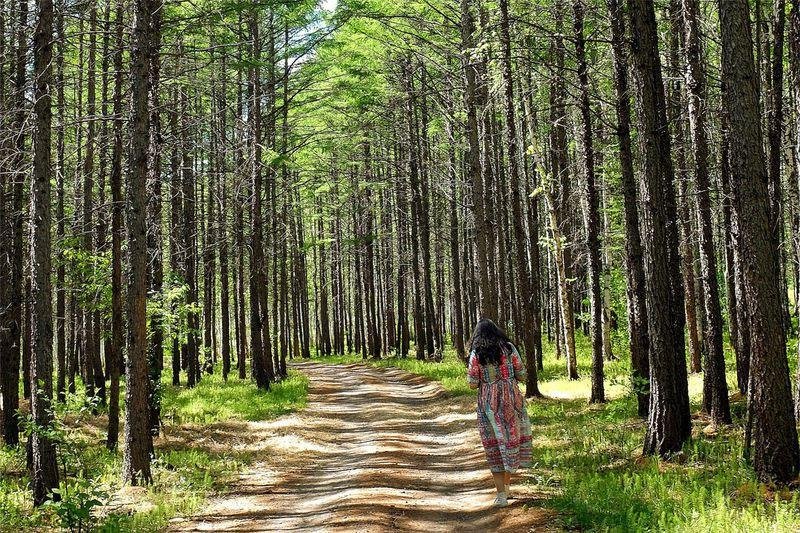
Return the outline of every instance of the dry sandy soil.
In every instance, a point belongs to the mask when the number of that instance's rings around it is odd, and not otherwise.
[[[335,366],[304,362],[294,367],[310,377],[309,402],[306,410],[269,422],[247,423],[248,443],[259,460],[224,494],[210,501],[199,516],[173,521],[172,531],[345,531],[368,532],[397,531],[559,531],[557,516],[540,506],[543,496],[518,483],[513,486],[509,508],[492,509],[494,492],[475,424],[474,398],[450,398],[439,385],[397,369],[381,369],[360,365]]]

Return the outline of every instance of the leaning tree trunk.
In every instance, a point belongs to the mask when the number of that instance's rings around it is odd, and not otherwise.
[[[685,40],[685,49],[687,57],[686,83],[688,90],[688,105],[690,130],[694,156],[696,211],[700,242],[699,250],[703,299],[706,313],[705,350],[703,365],[703,410],[710,415],[713,423],[730,424],[731,420],[723,347],[723,329],[717,278],[716,252],[713,239],[713,234],[708,164],[709,150],[706,128],[706,103],[705,70],[703,65],[699,21],[699,0],[683,0],[683,9]]]

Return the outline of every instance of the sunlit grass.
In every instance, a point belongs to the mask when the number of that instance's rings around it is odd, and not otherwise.
[[[134,531],[149,532],[163,530],[174,516],[191,514],[199,509],[212,492],[222,489],[253,460],[246,452],[230,450],[213,451],[196,446],[192,441],[177,443],[173,441],[165,448],[157,442],[155,459],[152,465],[153,484],[141,490],[120,489],[122,452],[110,453],[103,447],[106,419],[103,410],[96,416],[91,414],[79,394],[68,398],[68,402],[57,409],[58,419],[66,421],[64,434],[66,441],[59,449],[60,470],[67,472],[67,485],[61,485],[66,494],[75,493],[75,488],[81,486],[97,492],[99,500],[110,506],[99,509],[92,528],[101,531]],[[268,420],[303,407],[307,396],[307,377],[292,371],[289,378],[272,386],[271,392],[259,391],[250,380],[239,380],[233,377],[226,383],[219,374],[205,375],[195,388],[173,387],[169,384],[169,376],[165,375],[162,382],[162,417],[166,433],[187,423],[213,428],[214,424],[236,421]],[[57,528],[59,521],[53,510],[48,508],[33,510],[25,460],[25,447],[0,448],[0,531],[13,531]],[[135,496],[125,496],[133,491]]]
[[[577,334],[579,380],[571,381],[566,378],[566,360],[556,359],[553,346],[545,342],[544,369],[539,373],[541,390],[549,398],[528,402],[534,436],[534,464],[526,475],[528,484],[550,497],[541,502],[559,511],[561,527],[588,531],[648,531],[707,532],[800,531],[800,503],[797,492],[783,490],[777,493],[757,483],[751,469],[742,459],[744,403],[740,400],[733,402],[734,425],[710,436],[702,434],[703,419],[696,420],[693,439],[686,445],[681,461],[669,462],[641,456],[645,425],[636,415],[636,407],[630,385],[630,364],[624,342],[615,343],[616,360],[605,362],[606,390],[610,401],[602,405],[589,405],[591,359],[588,338]],[[442,363],[393,358],[363,362],[375,366],[394,366],[441,382],[443,387],[454,394],[475,394],[466,386],[464,365],[448,350]],[[689,374],[689,389],[694,412],[698,411],[702,395],[702,374]],[[735,392],[736,376],[732,355],[728,352],[727,379],[731,393]],[[328,358],[330,362],[352,363],[362,361],[358,357]],[[796,351],[793,344],[789,351],[791,368],[796,366]]]
[[[468,386],[465,379],[466,373],[466,366],[456,356],[454,351],[448,347],[443,361],[438,362],[428,361],[420,361],[413,357],[402,358],[398,357],[392,357],[381,359],[363,359],[355,355],[323,357],[314,360],[331,364],[349,364],[360,363],[382,368],[393,367],[402,369],[431,379],[440,382],[447,391],[455,395],[466,395],[474,393]]]
[[[303,407],[306,403],[307,377],[293,371],[286,380],[272,385],[269,392],[258,389],[248,380],[243,381],[232,377],[226,383],[219,374],[204,377],[196,387],[192,388],[165,386],[162,413],[164,419],[176,424],[188,422],[197,423],[211,423],[229,420],[245,420],[250,421],[271,419]]]

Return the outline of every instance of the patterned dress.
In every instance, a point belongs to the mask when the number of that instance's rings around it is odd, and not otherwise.
[[[514,473],[521,468],[530,467],[532,449],[530,420],[526,411],[525,400],[516,383],[525,381],[526,371],[518,351],[512,344],[503,348],[500,365],[481,365],[476,354],[471,352],[468,366],[468,382],[478,386],[477,420],[482,442],[491,471],[497,473],[504,471]]]

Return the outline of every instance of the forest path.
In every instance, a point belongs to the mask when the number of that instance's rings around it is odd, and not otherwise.
[[[248,423],[259,460],[223,495],[211,501],[199,516],[172,524],[174,531],[344,531],[372,532],[387,531],[555,531],[554,513],[537,506],[542,497],[519,483],[512,488],[516,496],[505,509],[492,509],[493,489],[475,424],[473,397],[452,398],[437,384],[397,369],[382,369],[361,365],[330,365],[300,362],[293,367],[310,377],[308,407],[298,413],[272,421]]]

